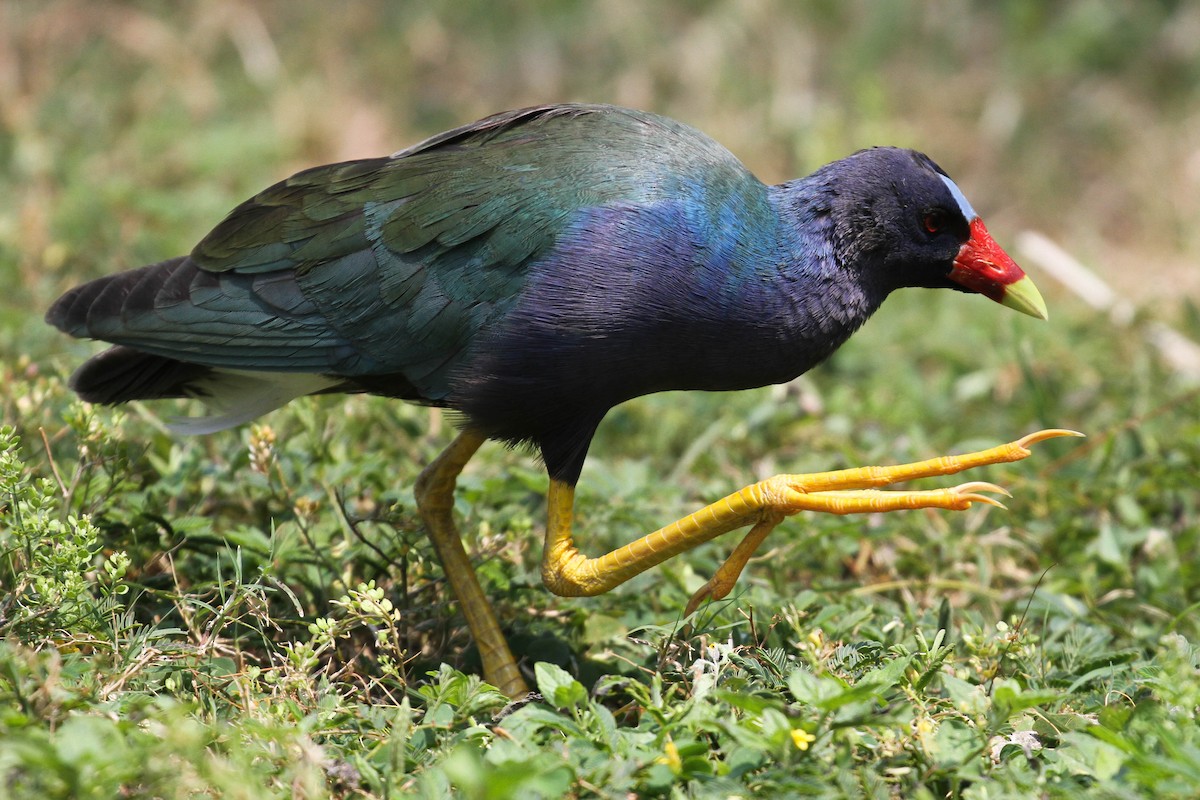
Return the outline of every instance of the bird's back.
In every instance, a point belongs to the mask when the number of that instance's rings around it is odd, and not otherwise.
[[[186,257],[96,280],[63,295],[46,318],[72,335],[106,340],[121,346],[81,368],[73,382],[83,396],[102,401],[220,392],[210,371],[245,374],[298,373],[324,377],[291,383],[285,391],[366,390],[439,404],[449,402],[454,376],[531,290],[531,268],[566,237],[591,208],[642,208],[669,196],[692,196],[719,207],[720,197],[763,188],[724,148],[690,127],[662,117],[605,106],[566,105],[512,111],[440,135],[390,157],[334,164],[297,173],[238,206]],[[149,380],[136,369],[135,354],[144,354]]]

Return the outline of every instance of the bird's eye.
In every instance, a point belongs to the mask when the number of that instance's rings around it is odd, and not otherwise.
[[[939,209],[933,209],[925,213],[923,217],[923,224],[926,231],[931,234],[937,234],[946,226],[946,216],[944,212]]]

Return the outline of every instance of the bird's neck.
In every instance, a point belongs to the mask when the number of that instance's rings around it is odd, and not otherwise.
[[[841,257],[831,212],[832,188],[817,174],[809,178],[769,187],[769,198],[776,224],[770,252],[756,255],[758,270],[770,272],[769,279],[761,283],[757,300],[772,309],[778,323],[808,358],[807,369],[833,352],[876,311],[889,292],[889,288],[870,280],[873,270],[865,270]]]

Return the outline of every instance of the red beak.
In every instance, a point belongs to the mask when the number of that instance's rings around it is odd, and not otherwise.
[[[979,293],[1001,304],[1038,318],[1047,319],[1047,313],[1045,303],[1033,282],[1003,249],[993,239],[980,218],[976,217],[970,222],[970,238],[962,247],[949,274],[949,279],[970,290]]]

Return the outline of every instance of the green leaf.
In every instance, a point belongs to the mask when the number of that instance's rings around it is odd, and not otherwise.
[[[563,708],[575,708],[584,704],[587,699],[587,693],[583,686],[568,673],[559,666],[546,662],[536,662],[534,671],[539,692],[556,707]]]
[[[1063,735],[1061,744],[1057,751],[1059,758],[1066,762],[1073,773],[1090,776],[1100,781],[1107,781],[1113,778],[1127,763],[1129,756],[1119,747],[1095,737],[1089,732],[1070,731]]]
[[[767,708],[776,707],[781,705],[780,699],[732,692],[724,689],[716,689],[713,694],[720,701],[758,716]]]
[[[878,690],[898,687],[906,683],[905,675],[916,654],[909,655],[896,658],[862,676],[857,684],[871,686]]]
[[[1060,692],[1053,690],[1024,691],[1012,684],[1006,683],[998,686],[994,689],[993,701],[997,714],[1003,718],[1009,718],[1015,714],[1026,709],[1050,704],[1061,700],[1063,696]]]
[[[978,730],[970,727],[961,720],[950,718],[940,723],[930,746],[931,754],[937,763],[947,766],[961,765],[975,759],[981,744],[981,735]]]
[[[958,711],[968,715],[974,715],[982,713],[986,710],[988,703],[983,687],[977,684],[971,683],[948,673],[943,673],[939,678],[941,685]]]
[[[843,692],[844,686],[839,682],[833,679],[820,677],[807,670],[799,669],[792,671],[787,677],[787,685],[794,699],[798,702],[823,708],[825,703],[838,696]]]
[[[873,683],[863,683],[853,686],[848,686],[840,680],[830,677],[818,677],[805,670],[794,670],[788,677],[788,686],[797,701],[829,711],[873,697],[877,694],[878,686]]]
[[[1094,725],[1086,729],[1087,734],[1119,749],[1130,755],[1135,755],[1139,752],[1139,748],[1120,733],[1105,727],[1098,725]]]

